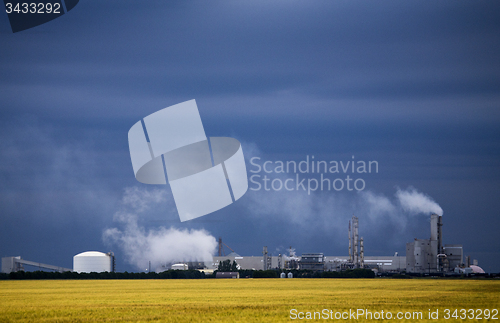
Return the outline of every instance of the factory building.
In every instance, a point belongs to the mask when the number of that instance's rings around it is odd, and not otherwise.
[[[406,271],[409,273],[445,273],[453,271],[456,267],[463,266],[463,246],[458,244],[442,244],[442,216],[435,214],[431,214],[431,230],[430,239],[416,239],[412,242],[406,244]]]
[[[75,255],[73,258],[73,271],[80,273],[101,272],[115,272],[115,260],[113,252],[105,253],[94,251],[88,251]]]
[[[402,272],[406,270],[406,257],[400,256],[396,253],[392,256],[365,256],[364,252],[363,237],[359,237],[359,219],[354,215],[349,222],[348,231],[348,256],[326,256],[322,253],[305,253],[298,257],[290,246],[288,255],[282,254],[275,256],[269,256],[267,246],[263,247],[263,257],[256,256],[242,257],[229,248],[232,252],[226,256],[223,256],[223,245],[227,246],[219,237],[219,255],[213,258],[213,262],[209,268],[215,270],[218,268],[218,263],[228,259],[232,262],[235,261],[240,269],[257,270],[282,269],[289,270],[299,269],[310,270],[318,272],[329,271],[341,271],[349,269],[364,268],[371,269],[377,272]],[[456,248],[452,252],[454,253],[458,252]],[[451,246],[449,251],[452,251]]]
[[[309,253],[305,254],[302,254],[301,259],[300,257],[299,265],[300,269],[302,269],[323,272],[325,269],[325,261],[324,263],[325,258],[323,254],[324,253]]]
[[[315,271],[340,271],[353,268],[352,267],[348,256],[322,256],[321,262],[319,260],[321,254],[303,254],[297,257],[297,266],[287,266],[288,261],[286,256],[266,256],[271,265],[267,269],[307,269]],[[377,272],[401,272],[406,270],[406,257],[396,255],[392,256],[367,256],[364,260],[364,268],[376,269]],[[240,267],[240,269],[264,270],[264,262],[263,257],[255,256],[243,256],[227,255],[229,256],[214,257],[210,269],[217,269],[219,263],[227,259],[231,260],[231,264],[234,260]],[[313,262],[311,258],[318,259]],[[315,257],[310,256],[315,255]]]
[[[218,269],[218,263],[228,259],[232,262],[235,261],[239,265],[240,269],[263,270],[265,270],[263,257],[257,256],[247,256],[243,257],[237,254],[233,253],[226,256],[217,256],[213,257],[213,262],[211,265],[211,269]],[[274,268],[278,268],[278,257],[267,256],[268,265],[270,263],[270,267],[266,267],[269,269]]]
[[[394,256],[365,256],[363,262],[358,268],[362,268],[371,269],[381,273],[400,272],[405,271],[406,267],[406,257],[399,256],[396,252]],[[347,256],[334,256],[336,257],[325,256],[325,271],[340,271],[348,269],[353,269],[351,259]]]

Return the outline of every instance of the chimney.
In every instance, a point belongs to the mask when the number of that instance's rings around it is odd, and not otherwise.
[[[436,214],[431,214],[431,235],[430,240],[434,241],[438,240],[438,220],[439,216]]]
[[[442,220],[442,216],[439,216],[438,219],[438,223],[437,227],[438,233],[437,231],[438,249],[438,254],[441,254],[445,252],[443,252],[442,237],[442,225],[443,227]]]

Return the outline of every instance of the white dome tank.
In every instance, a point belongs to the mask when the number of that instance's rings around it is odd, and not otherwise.
[[[73,270],[79,273],[102,272],[112,272],[113,262],[112,256],[108,254],[100,252],[94,251],[88,251],[75,255],[73,258]]]

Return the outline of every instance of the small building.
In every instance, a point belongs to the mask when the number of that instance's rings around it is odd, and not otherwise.
[[[238,279],[239,277],[239,272],[217,272],[216,274],[216,278],[233,278]]]

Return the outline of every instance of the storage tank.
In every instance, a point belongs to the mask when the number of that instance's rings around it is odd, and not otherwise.
[[[112,255],[96,251],[88,251],[75,255],[73,258],[73,270],[79,273],[102,272],[113,272],[113,259]]]
[[[188,265],[183,263],[179,263],[177,264],[173,264],[171,267],[172,270],[188,270]]]

